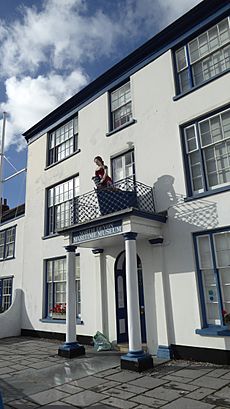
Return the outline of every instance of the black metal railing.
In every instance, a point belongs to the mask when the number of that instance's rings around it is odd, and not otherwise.
[[[107,215],[122,210],[129,208],[135,208],[143,212],[149,213],[153,213],[155,212],[152,188],[142,183],[133,180],[133,178],[127,178],[113,184],[113,187],[105,188],[96,188],[92,191],[77,197],[72,200],[70,212],[71,212],[71,217],[70,224],[73,225],[93,220],[103,215]]]

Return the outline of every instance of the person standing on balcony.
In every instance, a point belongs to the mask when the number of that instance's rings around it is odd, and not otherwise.
[[[94,159],[95,164],[97,165],[97,169],[95,171],[95,177],[93,178],[95,183],[99,188],[104,187],[102,188],[108,187],[112,187],[113,185],[113,183],[111,177],[108,176],[108,168],[104,163],[103,159],[99,156],[96,156]]]

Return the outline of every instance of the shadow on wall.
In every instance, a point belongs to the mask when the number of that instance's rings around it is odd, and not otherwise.
[[[23,289],[15,289],[13,299],[11,306],[7,310],[0,314],[0,339],[10,337],[17,336],[21,336],[22,320],[22,313],[24,316],[27,320],[28,325],[33,328],[28,316],[25,305],[25,297]]]
[[[174,185],[174,177],[170,175],[162,175],[157,180],[153,187],[156,210],[159,212],[167,210],[168,214],[168,220],[166,224],[163,228],[164,241],[162,247],[162,263],[164,287],[164,292],[167,314],[167,326],[169,331],[171,343],[176,343],[174,316],[173,311],[175,304],[172,292],[172,288],[180,284],[182,278],[184,283],[186,279],[191,283],[191,275],[196,270],[194,259],[193,250],[192,233],[203,230],[216,228],[219,224],[216,203],[206,199],[200,199],[189,202],[184,202],[185,196],[175,192]],[[191,309],[196,310],[198,301],[198,297],[191,297],[190,287],[184,285],[183,291],[188,291],[187,296],[181,293],[183,300],[190,300],[193,305]],[[193,316],[193,323],[190,318],[190,324],[193,329],[197,328],[201,323],[196,320],[200,318]],[[184,317],[186,323],[186,305],[180,305],[185,312]],[[179,297],[180,290],[176,293]],[[181,278],[178,276],[182,274]]]
[[[185,197],[181,194],[176,193],[173,186],[174,182],[174,177],[170,175],[161,175],[157,180],[153,187],[154,191],[154,197],[156,209],[158,212],[161,211],[168,210],[169,216],[174,219],[191,225],[194,227],[199,227],[205,229],[218,227],[218,219],[217,208],[216,203],[209,201],[211,200],[200,199],[190,202],[184,202]]]

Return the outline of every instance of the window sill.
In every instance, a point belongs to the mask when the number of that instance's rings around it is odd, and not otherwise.
[[[80,153],[81,151],[81,149],[79,149],[77,150],[70,155],[56,162],[51,164],[44,168],[44,170],[47,170],[59,164],[68,159],[76,154]]]
[[[198,85],[183,93],[181,93],[173,97],[173,101],[176,101],[189,94],[195,91],[208,84],[217,79],[230,72],[230,69],[229,69],[225,71],[208,80],[207,80],[201,84]]]
[[[66,319],[56,319],[48,318],[44,318],[39,320],[39,321],[43,323],[62,324],[66,324]],[[76,325],[84,325],[84,322],[82,320],[76,319]]]
[[[15,259],[15,256],[10,256],[12,257],[8,257],[6,258],[0,259],[0,262],[4,262],[8,260],[12,260]]]
[[[108,137],[114,134],[115,133],[120,131],[131,125],[132,125],[137,122],[135,119],[132,119],[132,120],[119,127],[114,129],[107,133],[106,134],[107,138]]]
[[[42,240],[44,240],[56,237],[60,237],[61,236],[57,233],[53,233],[55,234],[45,235],[47,236],[42,236]]]
[[[195,333],[202,336],[230,336],[230,329],[226,326],[208,326],[210,327],[199,329],[197,329],[196,328]]]
[[[189,196],[184,198],[184,202],[188,202],[194,200],[202,199],[203,198],[217,194],[223,193],[230,190],[230,186],[225,186],[227,187],[218,188],[214,190],[207,191],[193,196]]]

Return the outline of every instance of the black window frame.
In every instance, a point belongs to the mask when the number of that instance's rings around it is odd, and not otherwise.
[[[51,166],[63,161],[65,159],[71,156],[79,150],[78,148],[79,126],[79,118],[78,113],[71,118],[56,127],[50,131],[48,132],[47,139],[47,167]],[[73,133],[72,137],[65,140],[64,140],[58,144],[54,142],[54,146],[50,148],[52,135],[54,135],[54,138],[57,139],[57,137],[56,133],[71,122],[73,122]],[[73,151],[67,155],[63,157],[58,159],[58,148],[64,145],[68,141],[73,138]],[[76,129],[75,130],[75,125],[78,128]]]
[[[112,132],[120,129],[121,128],[125,127],[133,122],[133,104],[132,97],[131,80],[130,78],[126,78],[125,80],[120,83],[115,87],[112,88],[109,92],[109,131]],[[114,126],[113,115],[114,110],[112,110],[112,94],[117,91],[121,88],[125,86],[127,84],[129,84],[130,100],[124,104],[120,105],[116,110],[121,109],[123,107],[124,107],[130,103],[131,105],[131,117],[125,122],[117,126]]]
[[[63,185],[66,183],[73,181],[73,197],[70,199],[63,202],[60,202],[59,205],[63,204],[61,203],[73,202],[74,200],[79,194],[75,195],[76,186],[75,185],[75,179],[78,179],[78,189],[79,187],[79,174],[78,174],[73,175],[73,176],[47,188],[46,189],[46,204],[45,225],[45,237],[48,236],[52,236],[57,234],[57,226],[55,225],[56,209],[58,204],[55,204],[55,203],[51,206],[49,206],[49,191],[58,187],[59,186]],[[70,226],[70,224],[63,226],[66,227]],[[71,208],[70,207],[70,212],[71,212]],[[51,209],[53,210],[48,210]]]
[[[45,264],[45,317],[48,319],[53,319],[52,317],[52,313],[50,309],[49,298],[49,283],[51,283],[52,291],[52,302],[51,307],[53,308],[55,305],[55,292],[54,290],[55,282],[59,282],[57,283],[64,282],[66,285],[66,280],[56,281],[54,279],[54,263],[58,260],[65,260],[65,269],[67,268],[66,261],[67,261],[66,256],[58,256],[60,257],[55,257],[47,259],[44,260]],[[77,321],[81,321],[81,309],[82,311],[81,302],[81,281],[80,258],[80,253],[76,253],[75,256],[78,261],[78,266],[76,263],[76,267],[78,267],[80,272],[79,277],[75,276],[76,290],[76,317]],[[50,282],[48,279],[48,263],[52,264],[51,270],[52,268],[52,279]],[[65,320],[66,318],[64,315],[63,318],[58,318]],[[66,274],[67,276],[67,272],[66,270]],[[80,299],[78,298],[80,295]],[[61,304],[65,304],[67,303],[63,303]]]
[[[13,276],[8,276],[10,277],[1,277],[0,280],[0,313],[8,310],[12,304],[12,300],[13,284]],[[3,305],[4,296],[3,291],[4,285],[4,281],[8,281],[9,279],[11,283],[10,287],[11,291],[10,295],[9,293],[10,298],[10,302],[8,308],[4,308]]]
[[[15,257],[15,252],[16,234],[16,226],[14,226],[0,231],[0,235],[3,234],[4,236],[4,243],[0,247],[4,246],[3,247],[3,257],[0,257],[0,262],[3,261],[11,259]],[[12,255],[8,256],[7,255],[7,246],[10,244],[8,243],[13,243],[13,250]],[[14,231],[13,232],[13,241],[9,242],[7,240],[7,235],[10,230]]]
[[[204,35],[216,27],[221,23],[228,18],[229,26],[230,28],[230,16],[228,11],[215,21],[210,24],[203,29],[200,29],[196,34],[189,37],[174,48],[173,49],[173,61],[174,75],[176,90],[176,97],[173,98],[176,100],[181,96],[185,95],[201,87],[227,73],[230,71],[230,68],[226,68],[226,69],[202,81],[198,84],[195,84],[194,77],[194,73],[192,72],[192,68],[198,61],[202,61],[206,59],[210,56],[212,56],[220,50],[230,46],[230,40],[225,44],[221,45],[212,51],[199,58],[199,59],[191,63],[190,58],[189,48],[189,44],[196,40],[201,36]],[[177,69],[177,62],[176,53],[184,48],[188,72],[188,81],[189,85],[188,89],[184,90],[180,89],[179,72]],[[184,73],[186,70],[185,66]],[[229,58],[228,61],[229,64]]]
[[[230,190],[230,182],[228,182],[216,185],[216,187],[210,188],[208,185],[207,177],[206,166],[204,155],[204,149],[206,148],[201,146],[199,128],[198,124],[209,119],[220,115],[230,111],[230,104],[224,106],[199,117],[187,123],[180,126],[181,144],[182,153],[185,179],[187,196],[184,201],[195,199],[203,197],[208,196]],[[198,149],[201,166],[201,173],[203,184],[203,191],[198,192],[198,191],[193,190],[192,183],[191,171],[189,165],[188,153],[187,152],[185,136],[185,129],[195,126],[195,130],[197,139]],[[214,146],[222,142],[220,141],[212,145]],[[222,141],[227,141],[230,139],[222,139]]]

